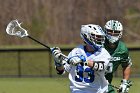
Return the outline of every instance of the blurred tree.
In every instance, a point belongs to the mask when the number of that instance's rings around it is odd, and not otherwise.
[[[10,21],[14,19],[18,19],[23,22],[23,26],[27,29],[29,34],[31,34],[42,42],[52,44],[77,44],[82,42],[79,34],[81,25],[91,23],[100,25],[103,27],[106,21],[111,19],[115,19],[121,21],[123,24],[125,29],[124,32],[123,40],[127,42],[128,43],[132,43],[134,40],[138,42],[140,41],[140,38],[138,37],[140,24],[140,5],[139,7],[140,1],[138,0],[116,0],[112,2],[112,0],[0,0],[0,27],[1,31],[0,38],[1,36],[0,43],[2,45],[15,45],[13,44],[22,45],[26,45],[35,44],[31,41],[27,39],[27,40],[22,41],[21,39],[15,37],[11,37],[7,35],[6,36],[5,30],[6,26]]]

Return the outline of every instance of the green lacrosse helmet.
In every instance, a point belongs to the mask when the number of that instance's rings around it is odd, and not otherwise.
[[[110,20],[108,21],[107,21],[104,27],[105,31],[106,37],[109,41],[109,42],[114,43],[116,42],[122,37],[123,27],[121,23],[122,22],[120,22],[116,20]]]

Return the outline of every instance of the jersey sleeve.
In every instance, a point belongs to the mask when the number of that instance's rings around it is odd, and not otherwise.
[[[105,62],[104,65],[105,69],[106,69],[108,65],[111,58],[111,56],[107,51],[106,49],[103,50],[105,51],[102,56],[102,60]]]
[[[68,59],[76,55],[76,53],[78,49],[79,48],[74,48],[68,55]],[[67,63],[66,62],[64,66],[65,70],[65,71],[70,72],[72,67],[73,66]]]
[[[128,49],[124,43],[121,44],[123,44],[123,48],[122,46],[121,51],[122,51],[120,55],[121,55],[121,63],[122,67],[131,66],[132,64],[130,56],[129,58],[129,53]]]
[[[122,67],[132,66],[130,65],[132,65],[131,58],[130,58],[128,53],[124,53],[124,57],[122,58],[121,63]]]
[[[111,55],[109,54],[105,48],[102,48],[102,50],[100,52],[97,56],[94,56],[94,54],[89,57],[88,60],[93,60],[94,64],[93,68],[95,71],[103,71],[107,69],[111,56]],[[90,58],[91,58],[91,59]],[[93,58],[93,59],[92,59]]]
[[[83,55],[83,52],[80,52],[83,50],[83,46],[81,45],[78,46],[71,51],[68,55],[68,59],[71,59],[69,58],[79,55],[77,54]],[[72,65],[67,63],[64,65],[65,71],[70,72],[72,68]]]

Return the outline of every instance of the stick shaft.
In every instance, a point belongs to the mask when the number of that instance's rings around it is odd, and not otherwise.
[[[117,89],[118,89],[120,88],[114,85],[110,85],[113,87]]]
[[[34,38],[30,36],[26,36],[29,38],[38,43],[42,45],[50,50],[50,47],[42,43]]]

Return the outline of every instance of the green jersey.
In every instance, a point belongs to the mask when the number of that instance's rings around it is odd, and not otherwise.
[[[125,44],[121,41],[120,41],[115,45],[117,45],[114,49],[109,47],[108,44],[107,40],[104,45],[104,46],[109,53],[110,53],[111,57],[110,64],[112,64],[113,65],[112,70],[112,72],[111,73],[107,73],[105,77],[106,77],[106,78],[109,82],[110,84],[112,82],[113,74],[117,69],[119,65],[122,65],[122,67],[125,67],[129,65],[130,63],[129,53],[127,48]]]

